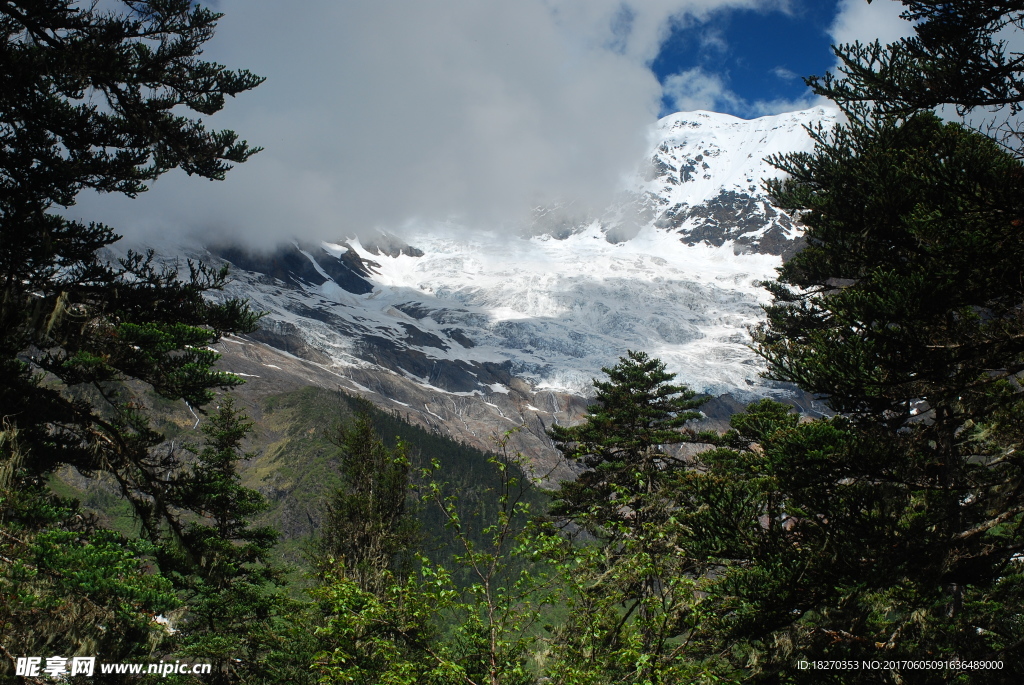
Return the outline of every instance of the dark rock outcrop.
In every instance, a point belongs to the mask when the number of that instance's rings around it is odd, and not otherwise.
[[[691,245],[704,242],[710,245],[719,246],[732,240],[738,252],[743,251],[779,255],[785,259],[799,250],[803,243],[798,227],[790,216],[775,208],[762,197],[734,191],[723,191],[714,198],[703,204],[692,207],[682,204],[676,204],[664,210],[655,222],[656,227],[679,232],[682,240]]]
[[[260,274],[292,288],[303,288],[307,286],[319,286],[330,280],[348,292],[355,294],[365,294],[373,291],[373,285],[365,278],[371,275],[373,267],[380,266],[373,262],[360,259],[354,250],[350,249],[339,257],[335,257],[320,246],[291,244],[282,246],[272,252],[249,252],[233,246],[216,246],[209,249],[211,253],[240,269]]]

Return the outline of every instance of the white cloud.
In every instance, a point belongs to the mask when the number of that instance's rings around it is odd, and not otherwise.
[[[690,111],[699,110],[718,111],[726,109],[735,110],[745,108],[742,99],[727,87],[721,75],[709,72],[700,67],[695,67],[670,76],[663,83],[664,95],[672,101],[673,108],[679,111]]]
[[[828,101],[809,93],[803,97],[793,98],[779,98],[771,100],[759,100],[752,103],[748,106],[748,110],[751,115],[757,117],[810,109],[814,107],[826,107],[834,110],[834,105]]]
[[[727,109],[744,112],[749,116],[762,116],[820,106],[834,107],[834,103],[809,93],[802,97],[748,102],[729,89],[723,75],[697,67],[672,76],[665,81],[665,94],[678,110],[700,109],[715,110]],[[834,44],[877,41],[888,43],[913,34],[913,25],[899,17],[905,6],[897,0],[876,0],[870,4],[865,0],[838,0],[837,14],[828,32]],[[785,67],[777,66],[770,71],[776,77],[785,80],[799,79],[799,75]],[[785,11],[788,7],[777,6],[773,8]]]
[[[828,103],[810,94],[800,98],[790,99],[761,100],[749,102],[730,89],[721,75],[707,71],[699,66],[670,76],[664,81],[664,93],[670,100],[674,109],[681,111],[690,111],[697,110],[742,112],[749,116],[758,117],[806,109],[819,105],[828,105]]]
[[[791,81],[799,80],[801,78],[799,74],[783,66],[777,66],[770,70],[773,75],[782,80]]]
[[[901,1],[893,0],[876,0],[870,4],[865,0],[839,0],[836,17],[829,31],[834,44],[840,45],[856,42],[868,43],[877,40],[884,44],[895,42],[901,38],[913,35],[913,25],[899,16],[905,8]]]
[[[833,44],[838,45],[856,42],[868,43],[877,39],[884,44],[897,41],[903,37],[913,35],[913,25],[899,16],[905,6],[898,0],[876,0],[870,4],[865,0],[838,0],[836,15],[829,29],[829,34]],[[752,115],[759,116],[822,106],[835,108],[835,104],[825,98],[809,93],[803,97],[792,99],[781,99],[751,103],[746,110]],[[798,78],[798,74],[779,65],[770,71],[777,77],[784,80]]]
[[[708,29],[701,34],[700,39],[700,45],[703,53],[715,52],[721,54],[727,53],[729,48],[728,42],[720,29]]]
[[[233,101],[211,121],[216,128],[231,128],[266,150],[230,173],[227,181],[215,184],[170,173],[136,201],[82,197],[82,215],[103,218],[133,236],[190,230],[205,236],[223,230],[263,244],[291,237],[328,238],[371,226],[394,228],[412,219],[442,219],[457,215],[473,226],[495,226],[524,215],[531,203],[558,197],[601,203],[644,152],[647,128],[659,111],[662,90],[648,67],[673,25],[694,26],[721,8],[785,8],[784,0],[426,0],[380,0],[373,2],[310,0],[299,5],[261,0],[221,0],[218,9],[226,14],[204,57],[267,76],[267,83]],[[690,81],[702,89],[688,99],[706,98],[708,106],[730,94],[699,72]]]

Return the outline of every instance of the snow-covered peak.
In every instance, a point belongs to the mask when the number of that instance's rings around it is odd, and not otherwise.
[[[725,191],[757,193],[763,179],[778,177],[780,172],[763,160],[772,155],[811,150],[814,145],[805,128],[820,123],[829,128],[837,118],[836,110],[818,107],[801,111],[746,120],[725,114],[702,111],[674,113],[663,118],[652,128],[650,166],[640,187],[671,203],[682,203],[692,206],[707,202]]]
[[[760,322],[767,295],[757,282],[772,278],[783,257],[799,247],[800,226],[772,205],[761,189],[761,179],[779,173],[762,160],[772,154],[810,150],[813,144],[804,126],[834,123],[835,113],[821,108],[747,121],[711,112],[677,113],[661,119],[652,129],[651,150],[632,186],[601,217],[566,223],[552,210],[538,229],[517,237],[427,224],[399,239],[394,236],[292,247],[278,255],[256,257],[225,249],[218,253],[236,266],[231,293],[250,298],[255,308],[268,311],[259,340],[336,367],[384,368],[424,387],[457,395],[489,397],[519,376],[533,386],[581,393],[627,350],[643,350],[664,360],[681,382],[713,395],[728,393],[750,399],[777,391],[760,377],[761,364],[749,347],[749,327]]]

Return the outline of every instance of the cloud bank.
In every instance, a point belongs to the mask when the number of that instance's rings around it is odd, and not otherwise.
[[[233,101],[210,121],[215,128],[231,128],[264,151],[229,173],[227,182],[213,183],[171,172],[135,201],[112,196],[82,197],[75,213],[107,221],[132,238],[146,240],[165,235],[228,236],[266,247],[289,238],[330,239],[372,228],[395,230],[411,222],[452,220],[483,229],[503,229],[527,217],[530,207],[557,199],[586,206],[603,204],[644,153],[648,128],[656,118],[663,92],[649,67],[672,26],[697,26],[713,12],[736,8],[786,10],[788,0],[520,0],[494,3],[481,0],[380,0],[371,3],[312,0],[297,5],[266,0],[220,0],[216,8],[226,14],[204,57],[266,76],[265,84]],[[667,80],[665,87],[683,109],[711,109],[729,93],[717,75],[691,69]],[[860,30],[862,9],[896,4],[846,0],[841,35]],[[794,103],[768,103],[763,109],[781,111]]]

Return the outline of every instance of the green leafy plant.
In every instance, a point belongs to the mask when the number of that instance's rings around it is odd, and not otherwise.
[[[358,569],[339,563],[312,593],[326,619],[318,634],[324,646],[317,661],[323,682],[492,685],[534,683],[537,668],[531,662],[537,642],[542,607],[552,601],[552,587],[545,573],[529,568],[527,561],[537,558],[524,529],[529,513],[529,483],[523,480],[521,458],[506,454],[507,440],[500,443],[501,453],[489,461],[499,475],[497,490],[492,493],[497,502],[496,517],[479,531],[471,531],[459,499],[446,484],[433,479],[440,463],[422,469],[420,490],[424,505],[436,506],[448,524],[458,549],[454,556],[454,568],[464,572],[465,580],[460,582],[447,567],[418,554],[415,569],[402,576],[389,568],[378,569],[374,584],[363,583]]]
[[[595,380],[596,398],[583,424],[571,427],[554,426],[550,435],[566,457],[589,468],[575,482],[564,482],[554,494],[550,515],[556,524],[580,527],[580,540],[548,533],[546,555],[555,563],[567,591],[568,619],[554,631],[549,670],[556,683],[667,683],[701,679],[706,670],[703,664],[691,661],[685,650],[688,636],[699,617],[697,602],[705,569],[703,561],[681,545],[685,532],[679,518],[689,503],[680,499],[679,482],[691,467],[692,459],[670,449],[684,442],[717,441],[717,435],[687,429],[686,423],[701,416],[697,409],[705,400],[688,388],[670,384],[675,375],[665,371],[664,363],[641,352],[630,352],[615,366],[604,370],[609,380]]]

